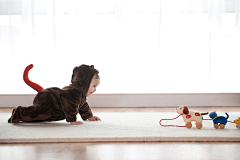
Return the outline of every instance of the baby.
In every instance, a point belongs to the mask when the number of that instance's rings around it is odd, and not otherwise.
[[[83,120],[98,121],[101,119],[96,116],[93,116],[91,109],[86,101],[86,97],[87,97],[94,93],[96,89],[100,82],[100,78],[98,74],[98,70],[95,69],[93,65],[90,66],[86,65],[82,65],[74,68],[70,85],[65,87],[61,89],[56,87],[48,88],[40,91],[36,96],[33,101],[33,105],[25,107],[26,106],[19,106],[15,109],[13,109],[12,114],[8,121],[10,123],[17,123],[20,121],[30,122],[37,121],[56,121],[66,119],[66,121],[70,123],[74,125],[84,124],[80,121],[76,121],[78,112]]]

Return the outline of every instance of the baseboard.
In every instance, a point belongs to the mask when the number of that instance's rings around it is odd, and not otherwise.
[[[91,107],[175,107],[183,104],[191,107],[198,106],[196,107],[203,106],[240,106],[240,93],[185,93],[183,94],[94,94],[88,98],[88,102]],[[27,95],[0,95],[0,107],[15,107],[20,105],[23,106],[31,105],[35,95],[31,94]]]

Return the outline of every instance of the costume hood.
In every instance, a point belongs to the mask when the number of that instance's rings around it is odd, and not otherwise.
[[[99,72],[99,71],[95,69],[93,65],[90,66],[86,65],[82,64],[84,65],[80,65],[79,67],[75,67],[73,70],[73,72],[71,82],[73,85],[81,89],[83,93],[83,95],[86,95],[88,91],[89,86],[94,75],[94,74],[98,74]]]

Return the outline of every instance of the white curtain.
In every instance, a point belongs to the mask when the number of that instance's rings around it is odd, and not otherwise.
[[[32,63],[35,67],[30,71],[29,78],[43,87],[62,87],[70,83],[73,68],[82,64],[94,65],[100,72],[101,82],[96,93],[163,93],[240,92],[240,65],[239,61],[240,49],[239,22],[239,0],[0,0],[0,72],[1,76],[0,85],[0,94],[31,94],[36,92],[25,84],[22,79],[22,75],[26,66]]]

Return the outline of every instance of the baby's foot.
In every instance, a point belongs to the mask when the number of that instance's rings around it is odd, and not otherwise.
[[[11,120],[12,116],[16,109],[13,109],[11,117],[8,119],[8,123],[12,123]]]
[[[11,117],[11,123],[18,123],[20,120],[20,114],[19,109],[15,109],[14,108],[13,113]]]

